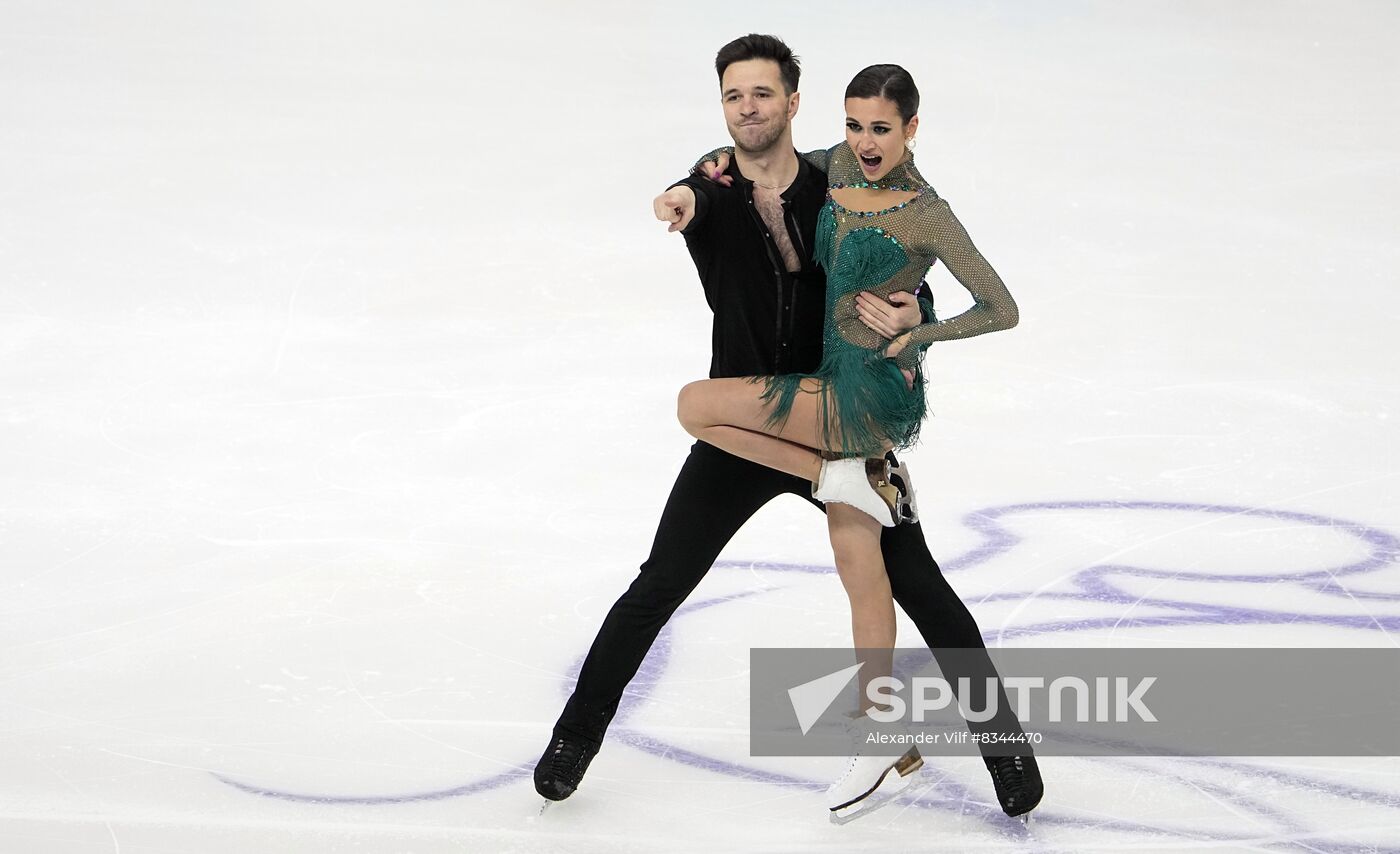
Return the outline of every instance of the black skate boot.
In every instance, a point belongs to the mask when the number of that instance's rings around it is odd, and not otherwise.
[[[600,744],[560,730],[555,729],[551,743],[539,761],[534,771],[534,782],[537,793],[551,801],[560,801],[569,797],[578,787],[590,763],[600,748]]]
[[[893,452],[886,452],[885,460],[888,465],[887,473],[888,481],[898,490],[896,509],[897,517],[897,524],[913,524],[918,522],[918,512],[912,480],[907,468],[904,464],[898,461]]]
[[[1043,795],[1043,782],[1034,756],[1019,757],[983,757],[993,781],[997,797],[1004,812],[1009,816],[1015,817],[1027,814],[1038,805]]]

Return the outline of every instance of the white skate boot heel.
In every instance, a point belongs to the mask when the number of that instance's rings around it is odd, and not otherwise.
[[[831,822],[843,824],[868,814],[891,802],[912,783],[913,775],[923,766],[923,760],[916,747],[911,747],[899,756],[882,755],[879,744],[871,744],[869,739],[871,732],[903,732],[902,727],[875,723],[864,715],[851,721],[848,729],[852,742],[852,755],[843,774],[827,789],[827,801]]]
[[[888,465],[884,459],[867,460],[859,458],[847,458],[835,460],[823,460],[818,482],[813,488],[813,497],[824,503],[843,503],[855,507],[872,516],[884,527],[893,527],[897,522],[898,490],[889,480]]]

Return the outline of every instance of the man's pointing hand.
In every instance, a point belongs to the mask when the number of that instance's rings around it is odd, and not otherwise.
[[[682,185],[671,188],[654,199],[654,210],[657,220],[671,222],[668,232],[683,230],[693,218],[696,201],[694,191]]]

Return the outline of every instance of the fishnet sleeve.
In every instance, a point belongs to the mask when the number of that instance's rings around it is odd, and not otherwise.
[[[800,153],[800,157],[806,160],[809,164],[823,172],[829,172],[829,167],[831,155],[835,148],[830,149],[820,149],[812,151]]]
[[[973,296],[975,305],[964,312],[949,319],[923,324],[911,331],[908,345],[895,358],[901,367],[912,367],[919,357],[919,349],[934,342],[964,338],[1015,327],[1019,320],[1019,308],[999,276],[977,249],[946,201],[941,199],[934,199],[921,219],[920,230],[938,259],[942,261],[951,273]]]
[[[721,154],[728,155],[732,162],[734,155],[734,146],[724,146],[713,150],[701,156],[694,164],[691,168],[691,174],[710,179],[709,175],[702,173],[700,167],[707,162],[716,162]]]

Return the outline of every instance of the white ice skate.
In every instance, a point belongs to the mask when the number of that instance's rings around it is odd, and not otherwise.
[[[883,459],[848,458],[823,461],[817,483],[813,488],[813,497],[824,503],[843,503],[855,507],[872,516],[884,527],[894,527],[898,522],[899,493],[897,488],[890,483],[888,462]]]
[[[827,790],[827,799],[831,822],[843,824],[868,814],[892,801],[912,782],[913,776],[924,764],[917,748],[911,747],[899,756],[886,755],[889,746],[870,741],[871,734],[905,732],[898,724],[880,724],[863,715],[848,722],[846,728],[852,743],[852,755],[843,773]]]

